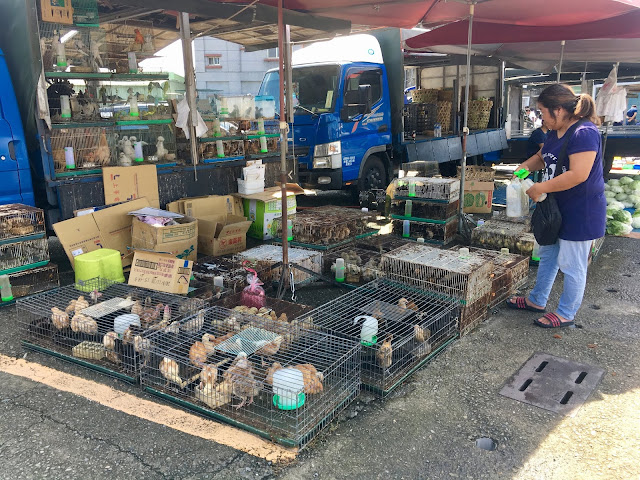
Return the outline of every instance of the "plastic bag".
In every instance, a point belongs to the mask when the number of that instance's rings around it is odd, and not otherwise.
[[[250,308],[254,307],[258,309],[265,307],[266,301],[265,292],[262,287],[263,283],[259,279],[256,271],[250,268],[245,268],[248,272],[247,279],[248,286],[243,289],[241,297],[241,304]]]
[[[526,194],[521,181],[518,177],[511,181],[507,188],[506,195],[506,201],[507,205],[506,210],[506,215],[509,217],[520,217],[528,215],[529,211],[529,198]]]

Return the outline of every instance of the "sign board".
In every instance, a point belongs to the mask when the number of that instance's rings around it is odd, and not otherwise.
[[[167,293],[182,294],[188,293],[193,264],[192,261],[179,259],[171,255],[144,251],[135,251],[128,284],[131,285]]]
[[[109,204],[137,199],[143,197],[147,198],[150,206],[159,208],[159,197],[156,165],[140,165],[142,166],[122,167],[103,167],[103,181],[104,187],[105,203]]]

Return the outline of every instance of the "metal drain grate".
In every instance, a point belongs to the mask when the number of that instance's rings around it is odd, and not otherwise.
[[[537,352],[507,381],[500,392],[501,395],[548,410],[568,416],[574,416],[598,384],[605,372],[603,369],[589,365],[581,364],[562,358],[543,353]]]

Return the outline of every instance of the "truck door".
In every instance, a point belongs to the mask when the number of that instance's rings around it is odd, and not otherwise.
[[[390,143],[391,135],[389,106],[383,86],[383,73],[381,68],[373,66],[351,67],[346,73],[341,113],[341,132],[343,167],[343,182],[357,180],[364,155],[370,148]],[[366,94],[370,98],[363,98]]]

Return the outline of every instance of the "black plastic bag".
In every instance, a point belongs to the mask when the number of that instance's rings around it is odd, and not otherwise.
[[[537,203],[531,219],[532,230],[536,240],[539,245],[552,245],[557,242],[560,229],[562,225],[562,216],[555,198],[554,194],[548,194],[545,200]]]

